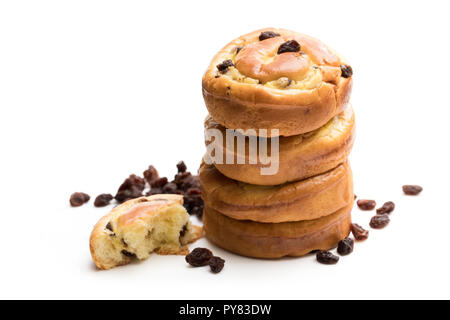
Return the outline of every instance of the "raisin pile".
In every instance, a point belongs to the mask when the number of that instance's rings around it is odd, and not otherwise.
[[[204,205],[201,195],[201,191],[199,177],[188,172],[186,164],[181,160],[177,165],[177,173],[172,181],[165,177],[160,177],[158,172],[154,166],[150,165],[143,173],[143,177],[132,174],[121,184],[115,196],[108,194],[101,194],[96,197],[94,204],[95,207],[104,207],[110,204],[113,199],[118,203],[122,203],[129,200],[141,197],[145,195],[166,194],[178,194],[183,196],[184,200],[184,206],[190,215],[196,215],[200,218],[202,217]],[[77,192],[71,195],[70,200],[70,204],[74,207],[80,206],[89,201],[90,197],[84,193]]]
[[[348,255],[352,253],[354,248],[354,240],[348,237],[339,242],[338,245],[337,252],[342,256]]]
[[[192,266],[197,267],[210,266],[211,272],[216,273],[220,273],[223,269],[225,264],[225,260],[219,257],[213,255],[213,254],[209,249],[203,248],[196,248],[189,254],[185,258],[186,262]]]

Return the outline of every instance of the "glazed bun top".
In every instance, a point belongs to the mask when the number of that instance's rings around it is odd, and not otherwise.
[[[352,76],[352,69],[339,56],[317,39],[295,32],[283,29],[265,28],[240,37],[230,43],[215,56],[205,76],[209,74],[217,79],[226,76],[229,80],[248,84],[261,85],[274,89],[285,90],[293,89],[308,90],[317,88],[324,82],[335,84],[339,83],[340,78],[348,78]]]

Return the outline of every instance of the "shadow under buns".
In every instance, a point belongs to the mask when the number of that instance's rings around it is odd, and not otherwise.
[[[300,256],[305,255],[314,250],[328,250],[337,246],[338,242],[346,237],[350,234],[352,202],[334,213],[325,217],[315,220],[274,224],[270,223],[260,223],[249,221],[234,220],[220,213],[215,210],[205,206],[203,222],[206,236],[211,242],[229,251],[245,256],[257,258],[280,258],[286,256]]]
[[[219,129],[224,137],[222,146],[217,145],[215,141],[211,142],[211,148],[221,148],[225,160],[227,156],[237,159],[239,157],[246,160],[244,164],[238,164],[234,160],[232,164],[220,163],[214,163],[215,167],[223,174],[229,178],[256,185],[277,185],[292,181],[298,181],[330,170],[345,162],[352,149],[355,137],[355,130],[354,113],[351,105],[347,105],[344,111],[330,120],[326,125],[314,131],[299,135],[279,138],[279,167],[277,173],[272,175],[261,175],[261,169],[270,165],[263,165],[259,157],[251,164],[249,153],[249,147],[248,138],[235,131],[235,135],[246,139],[245,154],[239,154],[237,143],[233,144],[234,150],[227,147],[226,134],[226,128],[219,124],[209,115],[205,121],[205,129]],[[267,150],[271,151],[271,140],[267,139]]]
[[[325,173],[303,180],[275,186],[261,186],[244,183],[227,178],[213,166],[202,163],[199,173],[200,182],[202,186],[202,195],[206,205],[233,219],[272,223],[307,220],[313,220],[330,214],[352,202],[354,197],[352,174],[349,163],[345,163]]]
[[[279,135],[290,136],[312,131],[324,125],[334,116],[342,111],[344,105],[349,101],[352,85],[352,75],[343,74],[341,68],[346,62],[332,50],[318,40],[303,34],[283,29],[265,28],[242,36],[227,44],[213,59],[202,79],[202,89],[204,100],[209,112],[216,121],[230,129],[279,129]],[[299,52],[289,52],[278,54],[278,50],[284,42],[296,40],[300,46]],[[259,37],[262,31],[272,31],[280,36],[260,41]],[[229,66],[222,64],[227,61]]]

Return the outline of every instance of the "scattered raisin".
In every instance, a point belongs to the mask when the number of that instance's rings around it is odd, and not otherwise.
[[[121,253],[127,257],[134,258],[132,257],[136,257],[137,256],[133,253],[129,252],[125,250],[122,250]]]
[[[102,207],[106,206],[113,200],[113,196],[110,194],[99,194],[101,195],[97,196],[94,202],[94,206],[97,207]]]
[[[357,201],[357,204],[360,209],[363,210],[367,211],[372,210],[376,207],[376,202],[373,200],[369,200],[361,199]]]
[[[349,65],[342,65],[340,66],[341,70],[341,76],[344,78],[348,78],[352,76],[353,75],[353,71],[351,66]]]
[[[339,242],[338,245],[337,252],[342,256],[348,255],[353,252],[354,244],[354,240],[348,237]]]
[[[186,163],[185,165],[184,161],[180,161],[177,165],[178,174],[179,173],[181,173],[186,172],[187,168]]]
[[[216,66],[218,70],[222,73],[226,73],[227,72],[229,67],[233,67],[234,65],[231,59],[226,59],[228,60],[225,60],[220,64]]]
[[[370,222],[370,226],[375,229],[381,229],[385,227],[389,224],[390,220],[388,214],[383,214],[379,215],[373,216]]]
[[[369,231],[364,229],[364,228],[359,225],[355,223],[352,223],[351,228],[352,233],[353,235],[357,241],[362,241],[367,239],[369,235]]]
[[[423,188],[421,186],[417,185],[405,185],[401,188],[403,188],[403,192],[407,195],[417,195],[422,192]]]
[[[319,263],[330,265],[335,264],[339,261],[339,257],[335,255],[328,251],[320,251],[316,254],[316,258]]]
[[[222,258],[214,256],[209,260],[209,264],[210,268],[213,273],[219,273],[223,270],[225,262]]]
[[[272,31],[265,31],[261,32],[261,33],[259,37],[259,40],[262,41],[267,39],[276,37],[280,36],[280,34]]]
[[[124,190],[131,189],[131,187],[135,187],[140,190],[144,190],[145,186],[145,180],[142,178],[134,174],[132,174],[125,180],[119,188],[118,191],[122,191]]]
[[[163,178],[158,178],[150,182],[151,189],[152,188],[161,188],[167,184],[168,182],[168,181],[167,177],[161,177]]]
[[[76,192],[72,194],[70,198],[70,203],[72,207],[78,207],[86,203],[90,200],[90,196],[88,194],[80,192]]]
[[[150,165],[147,170],[145,170],[143,174],[146,181],[150,184],[151,182],[152,181],[159,178],[159,174],[155,167],[151,165]]]
[[[280,54],[288,52],[299,52],[301,48],[300,44],[296,41],[294,40],[290,40],[280,45],[280,46],[277,53]]]
[[[208,265],[210,260],[213,256],[212,252],[208,249],[204,248],[196,248],[189,254],[185,258],[187,263],[194,267],[200,267]]]
[[[394,211],[395,207],[395,204],[391,201],[384,203],[382,207],[381,207],[376,210],[377,214],[389,214]]]
[[[244,48],[239,46],[235,48],[236,55]]]

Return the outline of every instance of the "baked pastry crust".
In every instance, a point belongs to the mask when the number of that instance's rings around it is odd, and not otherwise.
[[[185,255],[190,253],[186,245],[202,237],[202,228],[191,224],[188,214],[183,206],[183,196],[164,194],[162,195],[154,195],[130,200],[116,207],[108,214],[101,218],[92,231],[90,239],[90,250],[94,262],[99,269],[107,270],[117,266],[128,264],[134,256],[141,260],[147,258],[153,252],[164,255],[172,254]]]
[[[333,118],[325,125],[318,129],[311,132],[299,135],[279,138],[279,156],[277,173],[272,175],[261,175],[261,169],[270,165],[264,165],[258,156],[256,163],[250,161],[248,143],[245,147],[245,154],[240,155],[236,142],[234,146],[234,150],[227,147],[226,134],[226,128],[219,124],[209,115],[205,121],[205,129],[219,129],[224,137],[222,146],[217,145],[215,141],[205,141],[206,145],[213,144],[214,149],[221,148],[224,158],[221,163],[214,163],[215,167],[224,175],[232,179],[256,185],[277,185],[289,182],[302,180],[330,170],[345,162],[352,149],[355,137],[355,130],[354,113],[351,105],[347,105],[343,112]],[[225,163],[226,156],[231,157],[245,159],[245,163],[239,164],[235,161],[230,164]],[[271,150],[271,140],[267,139],[268,150]],[[238,136],[242,136],[239,132],[234,133]]]
[[[240,255],[257,258],[280,258],[286,256],[302,256],[307,254],[314,250],[328,250],[337,246],[338,242],[349,235],[351,224],[351,213],[353,202],[352,203],[325,217],[315,220],[274,224],[268,223],[260,223],[249,221],[244,221],[232,219],[208,207],[205,207],[203,220],[206,237],[215,244],[227,250]]]
[[[267,28],[248,33],[232,41],[216,54],[202,79],[203,96],[209,112],[217,122],[230,129],[269,129],[279,129],[279,135],[290,136],[312,131],[324,125],[333,117],[342,111],[343,107],[349,101],[352,85],[352,76],[342,77],[341,65],[347,64],[343,59],[318,40],[303,34],[283,29]],[[301,46],[300,52],[276,53],[281,44],[290,40],[296,40]],[[262,31],[271,31],[281,35],[261,41],[259,37]],[[230,59],[234,65],[218,71],[217,66]]]
[[[199,173],[200,182],[202,186],[202,196],[206,205],[210,208],[214,209],[231,218],[239,220],[248,220],[267,223],[275,223],[308,220],[314,220],[332,213],[352,202],[354,198],[352,172],[347,162],[327,172],[301,181],[288,183],[276,186],[261,186],[248,184],[230,179],[221,174],[214,166],[202,163]]]

